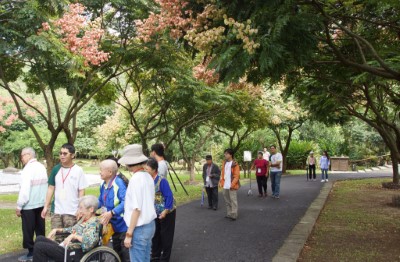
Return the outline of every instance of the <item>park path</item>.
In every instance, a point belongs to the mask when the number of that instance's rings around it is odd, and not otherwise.
[[[281,198],[276,200],[269,197],[265,199],[257,197],[256,183],[252,179],[253,196],[247,196],[249,184],[243,185],[238,192],[239,216],[236,221],[225,220],[225,204],[221,193],[219,197],[219,209],[215,211],[200,206],[200,199],[178,207],[176,226],[171,262],[221,261],[254,261],[259,262],[271,261],[294,227],[301,219],[314,199],[318,196],[323,185],[319,180],[312,182],[307,182],[305,176],[283,176],[281,182]],[[366,173],[330,174],[330,180],[376,177],[389,177],[391,169]],[[0,262],[16,261],[21,252],[11,254],[1,255]],[[270,193],[270,183],[268,182],[268,193]]]

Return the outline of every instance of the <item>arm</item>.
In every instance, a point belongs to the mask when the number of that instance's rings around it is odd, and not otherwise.
[[[215,179],[219,179],[221,174],[221,172],[218,166],[217,165],[213,165],[213,170],[212,177],[217,178]]]
[[[203,173],[202,174],[204,186],[206,185],[206,165],[207,164],[203,165]]]
[[[238,164],[236,164],[233,168],[232,176],[233,178],[231,182],[231,188],[236,185],[239,181],[240,175],[240,168]]]
[[[119,191],[118,189],[117,195],[119,202],[119,203],[115,208],[114,206],[113,212],[114,212],[116,216],[120,216],[123,212],[124,214],[125,199],[126,191],[127,189],[124,183],[121,183],[122,184],[118,185],[119,187]]]
[[[55,186],[51,185],[49,185],[48,188],[46,195],[46,198],[44,207],[42,211],[41,216],[43,218],[45,218],[46,215],[51,202],[51,200],[54,194],[55,188]]]
[[[134,209],[132,213],[130,223],[127,230],[126,235],[124,242],[124,244],[126,248],[130,248],[132,246],[131,241],[132,243],[133,232],[136,226],[138,219],[140,215],[140,210],[138,209]]]
[[[20,211],[29,201],[30,190],[31,184],[31,179],[27,170],[23,170],[21,175],[22,179],[20,186],[20,190],[17,202],[17,217],[18,215],[18,211]]]
[[[160,190],[164,198],[165,202],[164,201],[165,210],[161,213],[159,218],[161,219],[165,218],[165,217],[169,212],[171,210],[174,208],[174,201],[173,194],[170,188],[168,181],[164,179],[162,179],[160,183]]]

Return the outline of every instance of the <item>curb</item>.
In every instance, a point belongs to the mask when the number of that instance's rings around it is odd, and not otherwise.
[[[325,183],[320,193],[307,210],[305,214],[299,222],[293,229],[292,231],[284,242],[282,246],[272,260],[274,262],[296,262],[308,238],[312,231],[316,221],[322,209],[333,186],[333,182]]]

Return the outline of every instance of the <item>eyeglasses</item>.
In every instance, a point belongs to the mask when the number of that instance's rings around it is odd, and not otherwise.
[[[61,155],[65,156],[71,153],[67,152],[59,152],[60,157]]]

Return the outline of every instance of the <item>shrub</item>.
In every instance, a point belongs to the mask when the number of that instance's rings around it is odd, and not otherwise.
[[[305,168],[306,162],[308,156],[310,151],[317,151],[317,149],[313,142],[305,141],[297,141],[295,140],[291,142],[288,153],[287,158],[287,168],[290,169],[301,169]]]

